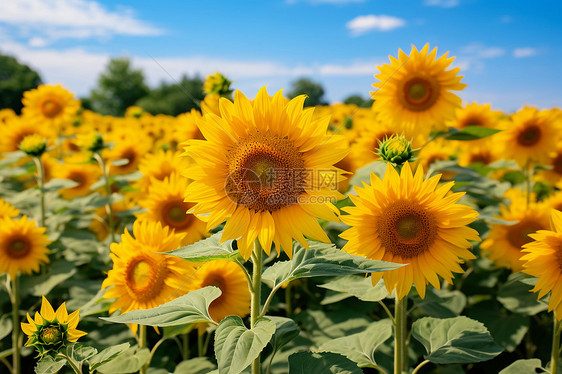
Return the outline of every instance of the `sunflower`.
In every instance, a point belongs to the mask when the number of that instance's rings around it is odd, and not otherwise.
[[[17,114],[12,109],[8,108],[4,109],[0,109],[0,126],[5,124],[7,121],[9,119],[17,117]]]
[[[184,175],[194,180],[187,188],[186,201],[197,203],[192,210],[197,215],[206,215],[208,230],[228,219],[221,240],[238,239],[238,247],[245,260],[250,257],[256,237],[266,252],[270,252],[272,241],[276,244],[279,254],[281,247],[291,258],[293,237],[304,246],[309,247],[303,235],[329,243],[329,239],[318,223],[316,217],[328,220],[337,220],[337,209],[329,203],[342,195],[336,190],[342,171],[332,166],[348,153],[340,136],[326,136],[329,118],[315,121],[311,120],[313,108],[303,110],[304,96],[300,96],[287,103],[280,91],[272,98],[263,87],[258,93],[253,103],[237,90],[234,103],[224,98],[220,100],[222,118],[209,113],[198,124],[207,141],[193,140],[187,142],[186,155],[194,160],[196,164],[185,171]]]
[[[14,219],[4,218],[0,220],[0,273],[7,273],[13,278],[19,273],[31,274],[33,270],[38,272],[40,264],[49,262],[47,255],[50,251],[46,248],[49,243],[44,227],[37,227],[34,221],[28,221],[27,216],[24,216],[20,219]]]
[[[176,145],[188,139],[196,139],[203,140],[205,139],[199,128],[196,123],[197,120],[201,119],[201,113],[192,108],[191,112],[181,114],[176,117],[176,125],[173,131],[172,136],[173,141]]]
[[[218,116],[222,116],[221,115],[219,107],[220,95],[216,94],[208,94],[210,95],[206,95],[204,99],[201,103],[201,110],[204,115],[207,114],[213,114]]]
[[[478,104],[474,102],[466,105],[462,108],[456,109],[456,118],[448,122],[446,125],[460,129],[471,126],[477,126],[489,128],[498,128],[500,125],[500,119],[502,115],[501,111],[492,110],[490,104]]]
[[[246,278],[241,268],[236,264],[230,261],[224,260],[217,260],[204,263],[198,270],[194,282],[194,289],[199,289],[208,286],[214,286],[220,288],[222,293],[220,297],[213,301],[210,305],[209,312],[214,321],[219,322],[225,317],[231,315],[246,316],[250,311],[250,295]]]
[[[428,172],[432,164],[439,161],[447,161],[453,159],[457,152],[457,147],[453,142],[442,139],[437,139],[429,143],[420,150],[416,155],[425,172]],[[443,172],[442,179],[449,180],[455,175],[451,172]]]
[[[85,196],[91,193],[90,187],[96,182],[101,175],[101,171],[97,165],[84,163],[86,160],[81,156],[71,158],[67,158],[63,164],[59,164],[57,168],[54,171],[56,178],[67,179],[72,180],[78,184],[74,187],[59,189],[59,194],[64,198],[70,200],[77,197]]]
[[[541,298],[551,291],[548,312],[555,310],[555,316],[558,320],[562,320],[562,216],[562,212],[556,210],[552,210],[551,217],[551,230],[541,230],[534,234],[529,234],[534,241],[524,244],[522,251],[524,253],[520,260],[524,262],[522,272],[526,273],[539,278],[535,286],[531,291],[535,292],[539,292],[538,298]]]
[[[34,122],[43,124],[49,127],[59,128],[74,122],[74,116],[80,107],[80,101],[75,99],[72,93],[71,93],[61,86],[40,85],[37,89],[30,90],[24,93],[22,101],[23,105],[22,114]]]
[[[428,282],[436,288],[440,288],[439,275],[452,284],[453,272],[462,273],[463,269],[459,265],[463,259],[474,259],[474,255],[468,250],[471,246],[468,240],[479,241],[478,232],[466,226],[477,218],[478,214],[472,207],[455,203],[463,196],[462,192],[447,194],[453,185],[453,181],[438,187],[440,175],[424,180],[421,166],[413,176],[409,163],[404,163],[400,176],[389,163],[382,181],[375,175],[371,173],[371,185],[366,185],[362,188],[355,187],[358,196],[349,195],[356,206],[342,208],[350,215],[342,215],[342,221],[352,227],[339,235],[348,241],[342,249],[348,253],[364,256],[370,259],[387,261],[409,265],[388,272],[371,274],[373,286],[383,277],[388,291],[396,289],[397,297],[401,299],[408,294],[413,284],[421,298],[424,298],[426,286]]]
[[[465,89],[466,84],[460,82],[463,77],[457,75],[460,68],[446,70],[455,58],[448,58],[448,52],[436,60],[437,48],[429,52],[429,44],[426,44],[420,52],[413,46],[409,57],[400,49],[398,59],[390,56],[391,64],[384,64],[378,67],[380,74],[374,76],[380,81],[372,85],[379,90],[372,93],[372,97],[375,101],[372,108],[378,112],[380,120],[395,127],[396,131],[410,137],[420,134],[428,135],[434,126],[443,125],[446,120],[454,118],[456,109],[461,107],[461,99],[449,91]]]
[[[128,138],[117,143],[113,149],[104,150],[105,156],[109,165],[111,175],[120,175],[129,174],[137,170],[140,159],[149,151],[150,146],[147,142],[131,137],[129,132],[128,134]],[[118,160],[127,160],[122,164],[115,165],[112,163]]]
[[[541,165],[549,162],[549,154],[556,151],[556,146],[559,139],[560,141],[560,127],[559,120],[553,111],[544,110],[540,111],[535,108],[525,107],[512,115],[511,122],[507,125],[507,129],[497,134],[495,138],[500,144],[505,158],[509,159],[513,159],[518,163],[521,168],[531,163]]]
[[[190,279],[194,274],[195,269],[191,263],[177,257],[158,253],[174,250],[180,247],[183,234],[178,234],[157,222],[145,222],[135,221],[133,228],[134,239],[126,229],[119,243],[111,243],[111,255],[113,265],[102,285],[102,289],[109,288],[103,297],[116,299],[109,308],[110,313],[120,309],[122,314],[132,310],[150,309],[183,295],[193,289]]]
[[[544,200],[544,204],[549,208],[547,209],[553,209],[557,210],[562,211],[562,191],[556,191],[555,193],[551,194],[548,198]]]
[[[20,213],[19,209],[16,208],[7,202],[0,198],[0,219],[7,218],[13,218],[17,217]]]
[[[40,312],[36,312],[33,320],[28,313],[27,316],[28,323],[21,323],[21,327],[24,333],[29,336],[25,346],[36,348],[41,356],[50,351],[56,351],[70,343],[76,342],[81,337],[88,334],[77,329],[79,321],[79,309],[69,315],[64,302],[59,307],[56,312],[47,299],[43,295]]]
[[[109,228],[109,217],[107,213],[107,209],[103,206],[95,209],[95,214],[94,218],[90,224],[89,228],[96,236],[99,241],[104,241],[108,237],[110,233]],[[132,208],[131,204],[127,200],[122,200],[112,204],[113,216],[113,220],[116,232],[121,224],[121,219],[118,212],[126,211]]]
[[[458,147],[459,152],[457,153],[459,165],[465,167],[474,164],[488,165],[501,159],[501,156],[492,139],[485,138],[478,141],[465,141],[459,142]]]
[[[138,215],[138,219],[142,221],[150,221],[159,222],[163,225],[175,230],[176,233],[184,233],[185,235],[181,245],[186,245],[191,244],[203,238],[206,233],[206,223],[200,220],[193,214],[187,213],[194,205],[190,203],[184,202],[185,197],[184,193],[188,185],[187,179],[173,172],[170,176],[161,181],[153,179],[148,191],[148,198],[140,202],[140,206],[149,210]]]
[[[506,197],[510,198],[511,202],[509,206],[501,205],[500,210],[501,214],[500,219],[508,221],[514,221],[515,223],[511,225],[497,224],[492,224],[487,237],[480,245],[483,255],[485,255],[499,267],[506,267],[515,272],[520,271],[523,263],[520,260],[522,246],[532,241],[529,235],[538,231],[547,229],[549,226],[549,219],[547,213],[546,205],[534,202],[534,195],[531,199],[531,203],[527,206],[526,202],[526,198],[520,190],[511,190],[506,193]]]
[[[153,179],[161,181],[170,176],[174,173],[179,174],[181,171],[189,166],[189,160],[183,157],[179,157],[181,152],[159,150],[155,153],[148,153],[140,160],[139,167],[139,171],[144,175],[137,181],[137,186],[143,193],[147,193]]]
[[[390,127],[376,121],[373,125],[366,130],[360,131],[353,145],[352,143],[350,156],[353,160],[354,168],[357,169],[381,158],[376,154],[379,147],[379,143],[396,134],[396,132]]]
[[[558,141],[555,151],[549,154],[548,161],[543,165],[546,166],[551,167],[551,169],[543,170],[539,170],[536,175],[538,180],[546,181],[559,188],[562,188],[562,142]]]
[[[23,120],[21,117],[8,118],[6,125],[0,127],[0,152],[13,152],[18,151],[21,143],[28,136],[36,134],[43,136],[50,143],[54,137],[52,132],[48,126],[39,126],[32,122]]]

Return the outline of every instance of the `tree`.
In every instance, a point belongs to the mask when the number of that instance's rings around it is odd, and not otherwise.
[[[356,94],[352,95],[351,95],[344,100],[344,104],[354,104],[358,106],[359,107],[367,108],[371,107],[373,103],[373,99],[366,99],[360,95]]]
[[[42,83],[40,75],[28,66],[20,63],[14,57],[0,54],[0,109],[10,108],[19,114],[23,106],[22,101],[23,93],[28,90],[33,89]]]
[[[145,96],[149,93],[149,89],[145,83],[144,73],[140,70],[134,70],[131,66],[130,60],[125,57],[111,59],[107,65],[105,72],[101,74],[98,80],[98,87],[92,90],[88,102],[92,109],[99,113],[117,116],[123,115],[128,107],[134,105],[141,98]]]
[[[159,87],[151,90],[148,95],[138,100],[135,105],[142,107],[147,112],[154,114],[165,114],[174,116],[189,111],[193,108],[200,109],[200,101],[204,99],[203,86],[203,82],[202,78],[198,76],[191,78],[184,75],[178,83],[168,83],[162,82]]]
[[[308,78],[301,78],[291,83],[291,90],[286,94],[291,99],[299,95],[305,94],[309,97],[304,101],[304,106],[328,105],[327,103],[323,98],[325,92],[323,86],[319,83],[317,83]]]

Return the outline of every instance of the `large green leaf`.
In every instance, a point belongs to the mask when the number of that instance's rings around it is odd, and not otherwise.
[[[232,249],[232,244],[233,240],[228,240],[220,244],[220,240],[222,236],[222,230],[208,238],[199,241],[195,243],[166,253],[167,254],[176,256],[192,262],[205,262],[213,260],[231,260],[229,261],[243,260],[239,252]]]
[[[273,347],[274,351],[277,351],[299,335],[300,331],[298,326],[292,319],[283,317],[273,316],[267,316],[268,319],[274,322],[276,326],[275,331],[271,339],[271,344]]]
[[[102,365],[114,359],[130,347],[130,343],[121,344],[109,347],[94,355],[88,358],[87,360],[89,364],[89,371],[92,372]]]
[[[293,249],[293,257],[291,260],[278,262],[264,271],[262,279],[270,288],[274,289],[282,285],[287,282],[300,278],[324,276],[332,276],[369,273],[392,270],[404,265],[381,261],[371,260],[364,257],[352,255],[338,249],[332,244],[309,241],[310,250],[308,250],[296,242]]]
[[[121,353],[112,360],[105,363],[97,367],[97,371],[101,373],[111,374],[118,373],[131,373],[139,371],[148,361],[150,356],[150,352],[148,348],[130,347]]]
[[[363,301],[372,302],[377,302],[389,296],[383,280],[380,281],[373,287],[371,279],[364,276],[350,275],[348,276],[338,277],[324,284],[320,285],[320,287],[345,294],[348,294],[356,297]]]
[[[71,358],[74,362],[78,363],[78,366],[81,367],[82,363],[89,358],[97,354],[97,350],[93,347],[79,343],[77,344],[72,344],[66,347],[66,355]]]
[[[353,361],[360,367],[377,367],[378,365],[375,360],[375,352],[377,348],[392,336],[392,322],[388,319],[384,319],[373,323],[363,332],[331,340],[326,342],[319,347],[321,351],[327,351],[341,354]]]
[[[241,318],[237,316],[228,316],[220,322],[215,333],[215,354],[217,359],[219,374],[239,374],[253,362],[258,356],[268,343],[273,335],[276,327],[274,322],[266,318],[259,318],[252,329],[247,329],[244,324]]]
[[[67,362],[67,360],[63,358],[53,358],[49,355],[45,355],[42,359],[38,361],[35,370],[35,374],[54,374],[58,373],[64,367]]]
[[[175,369],[174,374],[207,374],[216,369],[216,365],[209,361],[208,357],[198,357],[183,361],[177,365]]]
[[[209,314],[208,310],[210,303],[221,295],[220,289],[216,287],[206,287],[201,289],[192,291],[176,299],[152,309],[136,310],[114,317],[101,318],[108,321],[119,323],[134,323],[144,325],[165,327],[193,323],[206,322],[215,323]]]
[[[522,359],[514,362],[499,372],[499,374],[524,374],[535,373],[539,372],[535,369],[542,369],[542,365],[540,359]]]
[[[548,309],[547,303],[537,300],[537,294],[531,293],[530,291],[533,287],[529,284],[528,280],[531,280],[526,275],[519,273],[514,273],[508,279],[508,281],[499,288],[497,299],[504,307],[512,312],[531,316]]]
[[[453,318],[441,319],[429,317],[422,318],[414,322],[412,326],[412,336],[422,343],[429,354],[424,358],[436,364],[471,363],[485,361],[493,358],[503,351],[503,348],[496,344],[489,332],[483,324],[475,320],[462,316]]]
[[[449,131],[445,137],[446,139],[451,140],[457,140],[466,141],[475,140],[487,137],[495,134],[502,130],[493,129],[485,127],[479,126],[468,126],[460,130],[453,128],[449,128]]]
[[[350,310],[345,313],[337,311],[332,311],[314,310],[310,309],[300,313],[295,316],[295,320],[303,330],[301,336],[309,340],[313,344],[318,346],[328,341],[364,331],[370,325],[371,321],[362,313],[358,311]]]
[[[437,290],[432,287],[428,288],[424,299],[421,299],[417,293],[412,296],[415,306],[423,313],[428,316],[439,318],[448,318],[457,316],[462,312],[467,302],[466,297],[462,292],[455,290],[453,291],[444,289],[440,290]]]
[[[345,357],[339,354],[326,352],[319,353],[307,352],[298,352],[289,356],[289,372],[292,374],[324,374],[328,373],[339,374],[362,374],[362,370],[352,361]]]
[[[77,271],[76,267],[73,263],[63,260],[59,260],[51,263],[47,268],[47,272],[43,274],[35,275],[32,277],[26,277],[22,279],[22,289],[24,289],[32,295],[40,297],[40,296],[49,294],[52,289],[66,280],[75,275]]]

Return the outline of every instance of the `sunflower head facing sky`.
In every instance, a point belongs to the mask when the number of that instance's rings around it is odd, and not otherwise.
[[[437,47],[430,51],[427,43],[420,51],[413,45],[410,55],[406,55],[403,51],[399,50],[398,59],[389,56],[391,64],[384,64],[378,67],[380,73],[374,77],[380,81],[372,85],[378,90],[371,94],[374,100],[373,109],[378,112],[380,120],[393,125],[398,132],[410,137],[420,134],[428,135],[433,128],[443,126],[444,121],[455,118],[455,109],[461,108],[461,99],[450,91],[458,91],[465,88],[467,84],[461,83],[462,76],[458,76],[459,68],[447,69],[453,61],[454,57],[449,58],[447,53],[437,59]]]
[[[194,180],[187,188],[185,200],[196,204],[191,211],[197,215],[202,215],[207,222],[207,230],[227,220],[221,240],[236,239],[241,253],[247,260],[250,256],[256,237],[268,254],[274,242],[279,253],[281,247],[290,257],[292,253],[292,238],[308,248],[304,236],[329,243],[329,239],[317,221],[316,217],[332,221],[337,219],[336,209],[330,202],[340,197],[337,187],[342,171],[332,166],[347,154],[346,143],[338,136],[330,136],[326,134],[330,118],[312,120],[313,108],[302,109],[305,96],[300,96],[288,102],[279,90],[272,98],[263,87],[252,102],[237,90],[234,102],[221,98],[219,104],[222,117],[209,113],[197,123],[206,140],[192,140],[185,143],[185,154],[197,163],[185,171],[184,175]]]
[[[440,289],[439,276],[452,283],[453,272],[462,273],[460,265],[464,259],[473,259],[470,241],[478,241],[479,237],[476,231],[466,226],[477,218],[478,213],[471,207],[457,203],[463,193],[449,193],[453,182],[438,186],[440,175],[424,180],[423,171],[420,166],[413,176],[409,163],[405,163],[400,174],[388,163],[383,181],[371,172],[371,185],[364,184],[364,188],[356,187],[357,196],[349,195],[356,206],[343,208],[350,215],[342,215],[341,220],[352,227],[340,235],[348,241],[342,249],[349,253],[366,257],[370,259],[401,263],[407,265],[392,271],[371,274],[373,285],[383,278],[388,291],[396,290],[397,296],[400,300],[407,295],[413,284],[421,298],[425,297],[426,284],[431,283],[435,288]]]

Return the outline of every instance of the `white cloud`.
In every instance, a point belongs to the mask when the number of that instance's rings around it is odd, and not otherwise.
[[[463,72],[468,70],[475,71],[483,71],[485,67],[485,60],[494,58],[498,58],[506,55],[506,51],[504,48],[491,46],[487,46],[481,43],[474,42],[460,48],[459,53],[455,61],[455,65],[461,68]]]
[[[366,15],[364,16],[359,16],[347,22],[346,27],[351,31],[352,35],[356,36],[364,34],[368,32],[376,30],[381,31],[389,31],[401,27],[405,26],[406,22],[404,19],[399,18],[391,16],[383,15]]]
[[[458,6],[461,2],[458,0],[425,0],[423,5],[430,6],[436,6],[445,8],[449,8]]]
[[[515,48],[513,51],[513,57],[518,58],[522,58],[531,57],[539,54],[540,52],[538,49],[530,47],[522,47],[520,48]]]
[[[121,7],[117,10],[113,11],[107,9],[98,2],[89,0],[17,0],[17,1],[0,1],[0,24],[12,26],[23,37],[32,35],[28,44],[37,46],[44,45],[49,41],[65,38],[80,38],[103,37],[115,35],[160,35],[163,31],[147,23],[137,19],[132,9]],[[39,39],[43,39],[41,43],[37,43]]]

